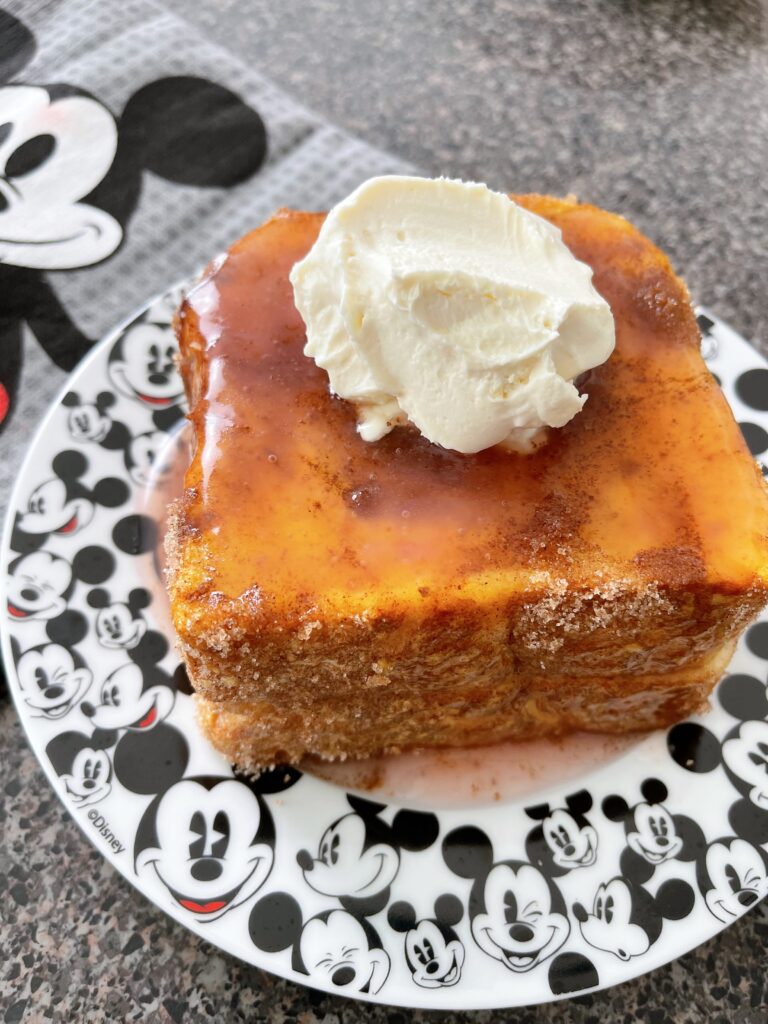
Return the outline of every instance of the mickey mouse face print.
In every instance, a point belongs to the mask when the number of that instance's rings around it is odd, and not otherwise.
[[[31,268],[55,270],[91,265],[109,256],[122,241],[122,226],[108,213],[82,200],[101,181],[113,161],[117,145],[117,130],[113,116],[98,102],[87,96],[70,95],[57,98],[55,91],[36,86],[9,85],[0,91],[0,262]]]

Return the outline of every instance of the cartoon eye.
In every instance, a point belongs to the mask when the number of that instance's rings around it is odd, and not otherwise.
[[[102,696],[102,703],[109,706],[119,707],[121,702],[117,684],[112,684],[111,686],[104,689]]]
[[[609,895],[606,899],[605,903],[604,914],[606,922],[609,923],[612,921],[613,915],[614,901],[613,897]]]
[[[650,818],[649,822],[652,835],[657,838],[668,834],[669,830],[669,824],[665,817],[659,817],[657,818]]]
[[[110,618],[106,618],[104,622],[106,630],[112,638],[119,638],[121,634],[119,618],[116,614]]]
[[[53,135],[47,134],[40,134],[29,139],[23,143],[11,154],[6,163],[5,174],[6,178],[16,178],[25,176],[40,167],[52,154],[56,146],[56,141]]]
[[[725,870],[726,879],[730,887],[731,891],[735,893],[741,889],[741,883],[737,872],[735,868],[732,864],[727,864]]]
[[[7,122],[0,125],[0,146],[3,145],[11,133],[13,126],[12,122]]]
[[[330,865],[329,850],[329,844],[325,841],[321,843],[319,854],[319,860],[326,865]]]
[[[165,361],[163,371],[169,373],[174,369],[174,349],[172,346],[168,346],[165,350]]]
[[[191,860],[204,856],[206,827],[204,818],[201,812],[195,811],[191,817],[189,829],[190,833],[199,837],[189,842],[189,854]]]
[[[335,865],[338,861],[339,857],[338,851],[340,844],[340,837],[338,834],[333,837],[330,848],[330,862]]]
[[[421,946],[417,945],[414,947],[414,951],[419,962],[424,966],[428,963],[428,958],[425,953]]]
[[[542,911],[540,910],[536,901],[532,901],[523,908],[521,917],[523,920],[534,921],[538,920],[542,915]]]
[[[211,856],[221,858],[225,857],[230,837],[230,823],[227,814],[222,811],[218,811],[214,819],[213,826],[213,832],[221,837],[213,842],[211,848]]]
[[[429,960],[435,959],[434,949],[432,945],[428,940],[424,940],[424,949],[427,955]]]
[[[505,921],[508,925],[518,920],[518,908],[516,898],[514,894],[511,890],[507,890],[504,895],[504,901],[505,909],[504,913]]]
[[[595,904],[595,916],[600,919],[604,918],[603,917],[603,902],[601,896],[597,896]]]
[[[768,774],[768,744],[760,742],[757,746],[759,753],[754,752],[750,752],[749,759],[755,766],[762,766],[764,771]]]
[[[35,668],[35,682],[40,690],[44,690],[48,685],[49,680],[46,671],[41,667]]]

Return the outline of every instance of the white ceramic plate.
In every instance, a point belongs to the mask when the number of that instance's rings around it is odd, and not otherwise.
[[[686,953],[739,917],[768,891],[768,699],[764,682],[768,654],[768,620],[751,626],[706,716],[645,737],[605,740],[582,737],[446,755],[412,756],[315,774],[277,769],[254,782],[239,778],[197,732],[188,684],[173,652],[157,545],[163,493],[184,459],[178,433],[182,389],[174,370],[170,316],[179,294],[164,296],[93,350],[53,406],[30,449],[11,502],[2,555],[7,578],[3,647],[10,685],[30,741],[56,791],[84,832],[137,889],[187,927],[245,961],[324,990],[391,1004],[446,1009],[521,1006],[617,984]],[[757,457],[768,451],[768,364],[726,325],[702,313],[705,352]]]

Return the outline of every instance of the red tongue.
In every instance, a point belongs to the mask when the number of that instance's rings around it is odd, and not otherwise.
[[[196,913],[211,913],[221,909],[226,906],[226,902],[222,900],[214,901],[202,904],[187,899],[183,899],[179,901],[184,908]]]
[[[8,602],[7,605],[9,613],[14,617],[19,618],[27,617],[29,613],[18,608]]]
[[[157,715],[156,705],[155,707],[154,703],[147,715],[138,723],[138,728],[142,729],[151,726],[155,722]]]
[[[140,399],[145,402],[149,404],[156,405],[160,405],[169,404],[171,401],[171,399],[154,397],[142,394],[139,394]]]
[[[56,532],[60,534],[65,534],[73,531],[77,525],[77,513],[75,513],[71,519],[62,527],[58,530]]]

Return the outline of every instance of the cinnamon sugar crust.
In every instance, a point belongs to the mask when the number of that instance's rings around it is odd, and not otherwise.
[[[358,438],[352,406],[330,396],[325,375],[303,354],[304,328],[292,302],[288,271],[314,241],[323,215],[285,211],[234,245],[225,259],[214,262],[181,307],[176,328],[197,446],[181,498],[171,509],[167,539],[170,597],[179,648],[197,692],[202,728],[231,759],[252,768],[310,753],[334,759],[425,746],[458,746],[582,729],[617,732],[667,725],[700,708],[724,667],[737,637],[768,599],[768,497],[731,412],[698,352],[698,333],[686,290],[662,253],[623,219],[592,207],[529,195],[517,200],[558,226],[576,256],[593,266],[596,286],[612,306],[617,328],[616,353],[579,383],[589,396],[584,410],[531,457],[493,449],[470,457],[439,449],[410,428],[398,428],[375,445]]]

